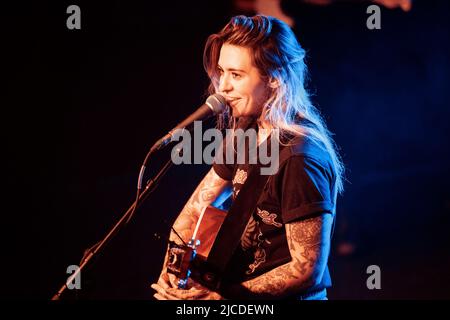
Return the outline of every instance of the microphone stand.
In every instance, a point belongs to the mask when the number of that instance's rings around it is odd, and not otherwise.
[[[52,298],[52,300],[59,300],[64,291],[68,288],[67,285],[69,283],[81,272],[93,257],[97,255],[101,249],[103,249],[106,245],[118,232],[121,228],[127,224],[132,215],[148,196],[152,192],[154,191],[159,181],[165,174],[171,166],[173,164],[170,158],[154,178],[149,180],[145,188],[139,195],[135,201],[116,224],[108,233],[102,240],[89,249],[87,251],[81,261],[80,265],[72,275],[68,278],[66,282]]]
[[[87,250],[86,250],[79,267],[66,281],[66,282],[52,298],[52,300],[59,300],[63,292],[68,288],[67,284],[77,277],[93,257],[98,254],[99,251],[104,248],[107,243],[114,237],[121,228],[128,224],[134,214],[139,206],[148,196],[155,189],[156,185],[159,181],[173,164],[170,158],[154,178],[149,180],[143,192],[142,189],[142,181],[148,161],[152,154],[168,145],[171,141],[172,136],[175,130],[175,129],[169,132],[155,143],[147,154],[139,172],[136,197],[134,202],[116,224],[103,239]],[[176,129],[186,130],[190,132],[193,128],[189,121],[186,120],[178,125]],[[185,244],[183,240],[175,229],[171,228],[180,239]],[[183,150],[177,149],[177,151],[182,157]]]

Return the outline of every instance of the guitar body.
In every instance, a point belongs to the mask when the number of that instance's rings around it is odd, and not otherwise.
[[[196,249],[197,251],[197,255],[201,259],[206,260],[210,252],[222,224],[228,212],[211,206],[207,206],[202,213],[197,224],[196,228],[197,232],[193,239],[201,241],[199,245]]]
[[[200,241],[200,243],[196,248],[196,254],[195,258],[190,265],[190,276],[191,278],[212,290],[217,290],[220,285],[220,280],[218,274],[212,270],[211,266],[207,262],[209,255],[223,222],[227,216],[227,212],[208,205],[202,213],[200,217],[194,232],[193,238]]]
[[[182,288],[187,284],[187,279],[190,277],[202,284],[212,289],[216,289],[219,284],[219,279],[211,271],[207,263],[208,256],[216,239],[223,222],[227,215],[227,212],[208,205],[201,213],[193,234],[192,239],[188,246],[182,245],[178,245],[173,242],[169,242],[169,256],[167,266],[167,271],[177,276],[180,280],[179,286]],[[196,254],[194,256],[194,244],[198,243],[195,247]]]

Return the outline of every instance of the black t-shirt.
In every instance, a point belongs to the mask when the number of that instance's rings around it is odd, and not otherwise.
[[[335,186],[336,176],[328,153],[309,139],[302,138],[294,145],[285,147],[288,154],[279,165],[279,171],[270,177],[258,201],[256,210],[252,215],[241,238],[240,244],[236,250],[228,266],[225,279],[232,283],[239,283],[253,278],[290,261],[291,257],[286,237],[285,224],[301,219],[308,218],[322,214],[330,214],[335,215]],[[233,191],[233,199],[237,196],[241,188],[246,181],[250,166],[246,164],[227,165],[214,163],[213,167],[216,173],[225,180],[232,181]],[[319,287],[310,288],[316,290],[331,286],[331,280],[329,274],[327,267]]]

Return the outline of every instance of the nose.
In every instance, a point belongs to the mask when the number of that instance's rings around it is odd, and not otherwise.
[[[228,93],[229,92],[232,90],[232,86],[229,80],[229,77],[225,75],[224,75],[220,77],[219,87],[219,91],[222,92]]]

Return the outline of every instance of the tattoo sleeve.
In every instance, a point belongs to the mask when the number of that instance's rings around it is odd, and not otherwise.
[[[187,244],[191,237],[200,214],[203,208],[211,204],[224,190],[230,183],[230,182],[219,177],[212,167],[210,170],[200,183],[180,213],[173,226],[173,227]],[[171,230],[170,240],[180,243],[181,242],[177,235]]]
[[[297,293],[314,285],[320,281],[326,266],[330,245],[330,236],[332,225],[332,216],[328,214],[324,214],[319,216],[286,224],[286,234],[289,248],[292,259],[290,262],[269,271],[251,280],[242,283],[238,288],[236,287],[230,290],[230,294],[236,293],[238,297],[244,295],[254,298],[280,298]]]

